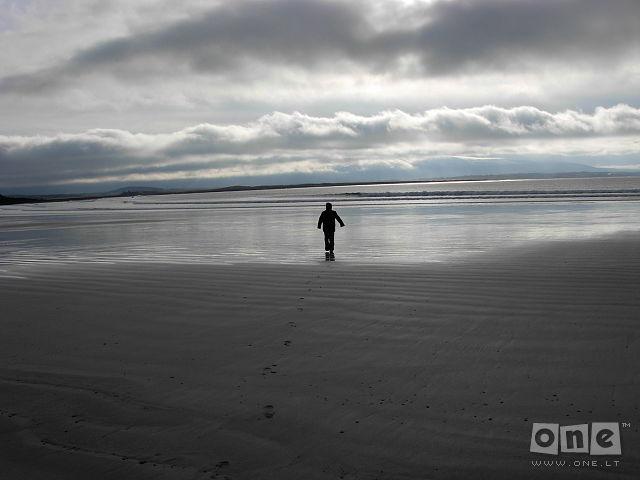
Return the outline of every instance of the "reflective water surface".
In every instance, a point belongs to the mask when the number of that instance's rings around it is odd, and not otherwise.
[[[640,229],[640,203],[632,192],[640,187],[638,179],[624,180],[624,185],[604,179],[585,185],[585,179],[560,179],[539,181],[462,182],[473,185],[435,184],[319,188],[153,196],[10,206],[0,208],[0,274],[10,275],[20,267],[75,262],[174,262],[213,263],[258,262],[311,263],[324,261],[323,238],[315,223],[326,201],[332,201],[347,226],[336,232],[336,255],[340,261],[359,262],[407,263],[441,261],[542,240],[584,238]],[[461,198],[455,193],[434,199],[424,196],[401,198],[405,192],[460,191],[466,188],[471,191],[532,192],[526,199],[500,194],[495,199]],[[589,189],[600,192],[608,189],[616,193],[611,197],[589,196]],[[560,198],[534,192],[575,191]],[[376,197],[345,195],[365,192],[391,194]]]

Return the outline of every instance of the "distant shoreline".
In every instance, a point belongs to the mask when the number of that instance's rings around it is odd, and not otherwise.
[[[31,203],[42,203],[124,197],[159,195],[170,195],[204,193],[263,190],[293,189],[323,187],[355,186],[362,185],[387,185],[454,182],[454,181],[477,182],[497,180],[524,180],[574,178],[625,177],[640,176],[640,172],[567,172],[550,174],[538,173],[506,174],[492,175],[476,175],[416,180],[388,180],[357,182],[326,182],[291,184],[253,185],[234,185],[216,188],[194,189],[166,189],[154,187],[130,186],[105,192],[96,193],[33,195],[21,195],[5,196],[0,194],[0,205],[9,205]]]

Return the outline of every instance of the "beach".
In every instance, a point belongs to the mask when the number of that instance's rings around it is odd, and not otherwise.
[[[0,277],[0,297],[2,306],[0,428],[2,479],[319,479],[532,478],[637,478],[640,471],[639,437],[640,348],[637,325],[640,308],[640,235],[632,232],[578,240],[543,241],[450,261],[399,265],[326,262],[293,265],[260,263],[229,264],[93,263],[42,265],[22,275]],[[568,425],[596,422],[621,422],[622,452],[617,467],[532,466],[532,461],[550,457],[529,452],[532,422],[552,422]],[[565,459],[605,460],[583,454]]]
[[[604,1],[468,0],[284,0],[186,1],[0,0],[0,325],[0,480],[640,480],[640,0]]]

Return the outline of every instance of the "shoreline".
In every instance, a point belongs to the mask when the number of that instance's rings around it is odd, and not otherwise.
[[[24,194],[14,193],[7,195],[0,195],[0,205],[12,205],[26,203],[40,203],[87,200],[136,196],[152,196],[251,191],[311,188],[324,187],[394,185],[428,183],[466,182],[485,182],[494,181],[581,178],[600,178],[629,177],[640,176],[640,173],[632,171],[602,171],[598,172],[578,171],[576,172],[541,173],[497,174],[473,175],[415,180],[391,180],[351,182],[329,182],[282,184],[236,185],[199,189],[174,189],[149,186],[124,186],[113,191],[85,193]]]
[[[613,472],[595,468],[537,471],[530,460],[550,458],[528,453],[532,422],[555,422],[565,425],[606,421],[631,422],[632,428],[622,431],[623,453],[617,476],[632,479],[640,472],[639,436],[640,347],[637,322],[640,309],[640,236],[628,234],[577,241],[561,240],[450,262],[398,266],[327,263],[295,265],[269,264],[202,265],[134,264],[67,265],[35,271],[26,279],[0,278],[0,298],[4,307],[0,409],[1,441],[0,463],[11,478],[241,478],[281,479],[378,478],[400,479],[419,478],[597,478]]]

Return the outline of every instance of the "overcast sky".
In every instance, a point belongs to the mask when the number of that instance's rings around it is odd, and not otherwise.
[[[94,191],[125,185],[204,187],[243,183],[409,179],[445,175],[600,168],[640,170],[640,4],[639,0],[371,0],[228,0],[219,2],[199,0],[0,0],[0,193]]]

